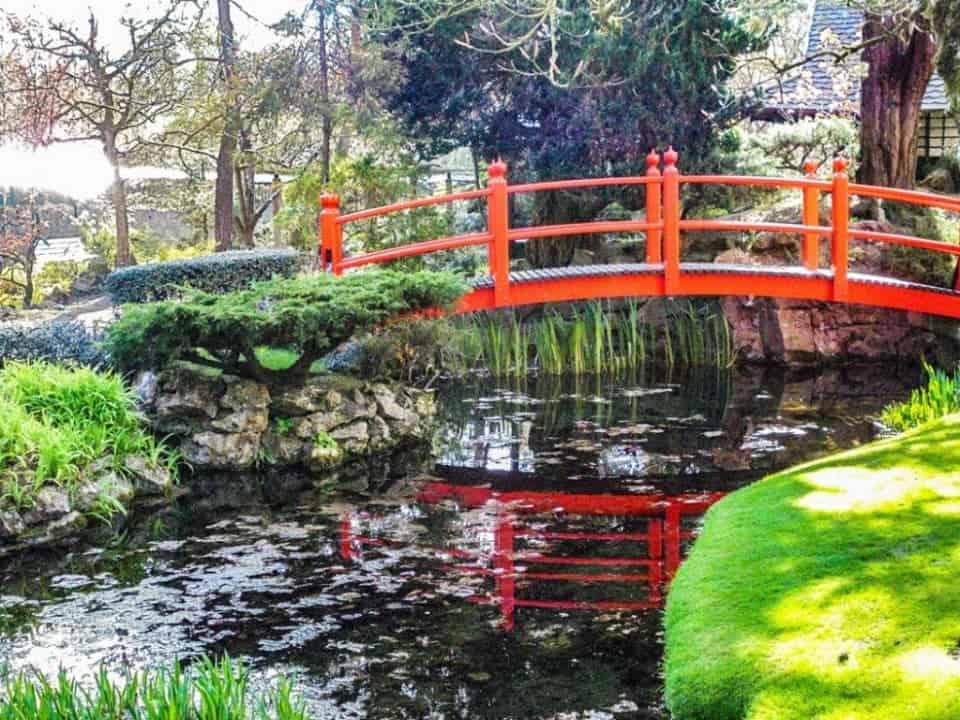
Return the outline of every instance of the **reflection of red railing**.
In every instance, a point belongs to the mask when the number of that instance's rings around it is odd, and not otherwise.
[[[677,166],[678,155],[672,148],[665,153],[662,173],[659,155],[652,151],[647,160],[648,172],[643,176],[579,179],[508,185],[505,164],[499,161],[488,166],[489,182],[484,189],[392,204],[388,206],[341,215],[337,195],[328,194],[321,197],[320,229],[320,259],[322,267],[337,274],[355,268],[471,246],[486,246],[491,277],[462,299],[458,309],[465,312],[506,306],[605,297],[668,295],[755,295],[859,303],[960,317],[960,288],[946,289],[849,272],[849,242],[857,240],[897,245],[960,256],[959,246],[916,237],[850,226],[850,196],[910,204],[960,213],[960,198],[849,183],[846,159],[835,159],[832,181],[816,179],[816,163],[807,163],[804,178],[747,177],[716,175],[682,175]],[[416,243],[344,258],[343,229],[350,224],[413,209],[467,200],[487,200],[487,231]],[[605,187],[612,186],[644,186],[647,218],[643,221],[603,221],[524,228],[510,228],[508,199],[510,194]],[[574,268],[567,272],[529,272],[510,275],[510,242],[571,235],[623,233],[643,233],[646,237],[645,262],[629,266]],[[683,185],[743,186],[800,190],[804,196],[801,223],[738,222],[718,220],[690,220],[681,218],[680,192]],[[774,232],[800,235],[800,266],[793,267],[681,263],[681,233],[704,231]],[[831,225],[819,225],[819,203],[822,193],[831,195]],[[820,268],[819,245],[821,238],[830,240],[830,268]]]
[[[561,610],[634,611],[661,607],[663,584],[670,580],[680,563],[683,543],[694,535],[683,527],[683,517],[700,517],[723,493],[694,494],[674,497],[542,492],[497,492],[488,488],[431,483],[418,494],[418,501],[432,504],[451,499],[468,508],[489,507],[496,514],[492,567],[481,565],[480,553],[460,548],[437,549],[437,553],[457,561],[447,566],[450,571],[465,575],[479,575],[494,580],[493,592],[470,595],[471,602],[499,605],[504,627],[512,630],[517,608],[535,608]],[[580,585],[625,584],[644,587],[645,597],[638,600],[610,600],[542,599],[522,596],[521,590],[529,581],[571,583]],[[646,518],[645,530],[627,532],[559,531],[532,527],[524,522],[524,516],[591,517]],[[518,542],[574,541],[606,544],[637,543],[644,545],[644,553],[622,556],[549,554],[531,549],[518,548]],[[357,560],[365,547],[381,547],[393,544],[390,540],[360,534],[355,528],[354,517],[346,516],[341,523],[341,554],[344,560]]]

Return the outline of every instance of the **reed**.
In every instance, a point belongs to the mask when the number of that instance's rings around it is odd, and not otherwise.
[[[729,328],[722,314],[690,304],[669,307],[664,320],[656,324],[644,321],[642,305],[634,299],[616,307],[598,300],[575,308],[567,318],[552,309],[531,322],[521,322],[515,313],[503,314],[496,313],[476,316],[462,324],[464,335],[477,339],[477,367],[488,369],[495,376],[524,375],[532,368],[543,374],[622,374],[661,361],[667,368],[709,366],[726,367],[733,363],[734,355]]]
[[[104,668],[99,669],[91,687],[85,687],[62,671],[53,682],[40,674],[7,675],[0,680],[0,720],[307,720],[307,714],[301,703],[293,697],[289,682],[282,680],[269,693],[256,694],[249,688],[249,672],[242,663],[226,657],[219,661],[204,658],[187,673],[178,663],[168,669],[130,674],[121,681],[112,679]]]
[[[881,414],[881,422],[892,429],[901,432],[954,413],[960,412],[960,367],[949,373],[924,363],[924,369],[927,375],[927,385],[913,391],[908,400],[887,406]]]

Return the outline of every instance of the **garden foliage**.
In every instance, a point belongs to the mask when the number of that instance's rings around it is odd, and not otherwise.
[[[61,671],[56,680],[24,674],[2,678],[0,685],[0,720],[160,720],[306,720],[307,716],[302,704],[293,697],[289,682],[282,680],[269,693],[255,694],[250,688],[248,671],[241,663],[225,658],[218,662],[204,658],[188,672],[176,663],[172,668],[130,674],[122,682],[112,678],[105,668],[101,668],[89,690]]]
[[[199,292],[188,292],[182,300],[125,306],[122,317],[109,328],[106,345],[115,363],[123,369],[160,368],[182,359],[263,381],[282,377],[291,381],[305,376],[314,362],[352,336],[382,324],[397,316],[449,305],[466,292],[465,284],[456,276],[444,273],[373,271],[340,277],[326,275],[258,283],[249,289],[221,295]],[[271,369],[257,356],[264,348],[289,350],[298,357],[290,367],[281,370]]]
[[[246,288],[254,281],[267,280],[277,277],[293,277],[300,266],[300,255],[293,250],[259,250],[220,253],[192,259],[186,259],[127,267],[118,270],[108,275],[105,288],[115,303],[142,303],[163,300],[174,296],[187,287],[211,293],[223,293]]]
[[[166,461],[166,455],[161,445],[142,427],[132,395],[118,376],[85,368],[70,368],[42,363],[9,363],[0,372],[0,506],[8,504],[20,509],[30,509],[37,493],[46,485],[54,484],[72,490],[79,482],[95,479],[96,472],[111,468],[122,474],[127,457],[139,455],[154,465]]]
[[[905,431],[951,414],[960,412],[960,367],[949,373],[925,364],[924,368],[928,376],[927,386],[914,390],[908,400],[887,406],[880,417],[883,424],[897,431]]]
[[[107,359],[93,336],[82,323],[74,321],[52,321],[41,325],[29,326],[21,326],[10,324],[0,326],[0,365],[7,361],[46,361],[55,363],[83,365],[96,368],[106,366]]]

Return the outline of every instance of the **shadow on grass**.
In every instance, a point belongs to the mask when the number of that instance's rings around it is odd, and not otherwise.
[[[960,420],[955,416],[906,435],[792,469],[729,496],[709,512],[702,535],[671,588],[667,609],[667,702],[677,720],[824,718],[917,718],[945,720],[960,716]]]

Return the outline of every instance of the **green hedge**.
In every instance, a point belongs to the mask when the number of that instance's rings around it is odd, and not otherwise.
[[[323,275],[258,283],[248,290],[219,295],[189,291],[182,300],[125,306],[121,318],[108,328],[105,345],[113,361],[122,369],[158,369],[181,360],[207,365],[238,375],[267,380],[282,374],[287,380],[306,375],[314,361],[353,336],[371,329],[399,315],[450,305],[466,291],[466,285],[457,276],[445,273],[373,271],[339,277]],[[257,359],[264,348],[289,350],[297,358],[291,367],[277,371]]]
[[[189,259],[135,266],[119,269],[108,276],[104,287],[116,304],[154,302],[174,297],[185,287],[212,293],[222,293],[248,288],[253,281],[269,280],[275,277],[293,277],[297,272],[300,262],[300,254],[292,250],[258,250],[227,252]]]

